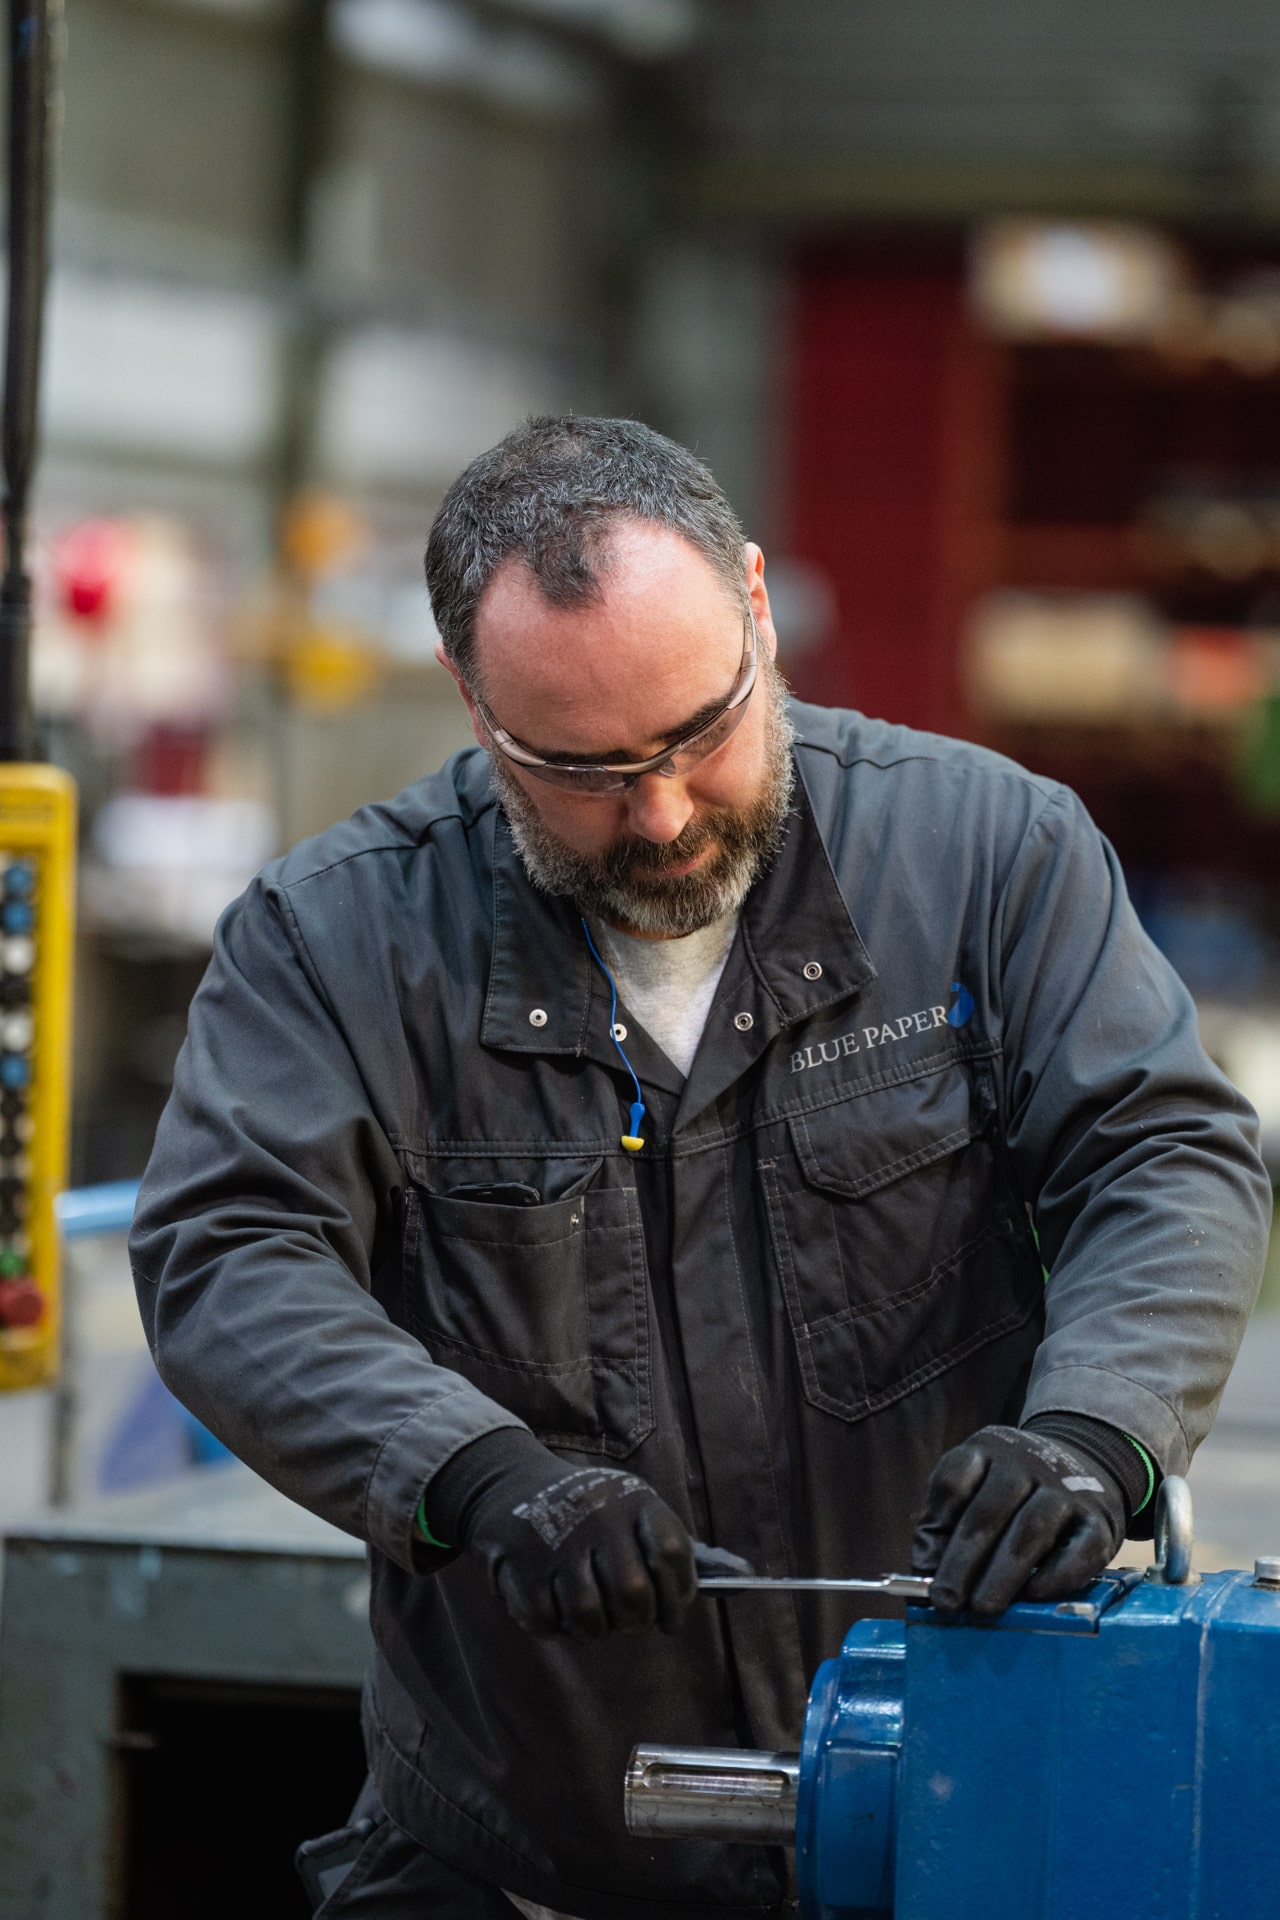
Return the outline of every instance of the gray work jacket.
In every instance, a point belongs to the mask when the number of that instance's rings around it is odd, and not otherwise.
[[[572,907],[527,882],[478,750],[275,861],[223,917],[139,1202],[132,1250],[143,1313],[162,1376],[240,1457],[294,1499],[370,1543],[377,1660],[365,1708],[372,1764],[391,1817],[442,1857],[539,1902],[585,1916],[765,1915],[781,1910],[784,1856],[768,1849],[630,1839],[621,1819],[623,1769],[633,1741],[795,1748],[813,1667],[836,1649],[855,1606],[809,1595],[700,1601],[683,1633],[581,1644],[527,1638],[468,1561],[415,1544],[414,1509],[430,1478],[455,1451],[493,1428],[524,1423],[570,1462],[624,1464],[657,1487],[695,1534],[746,1555],[762,1573],[873,1574],[905,1566],[927,1476],[942,1451],[985,1423],[1064,1408],[1114,1423],[1178,1473],[1207,1429],[1259,1283],[1270,1201],[1252,1113],[1201,1052],[1191,1000],[1134,919],[1115,859],[1071,793],[981,749],[839,712],[796,706],[798,797],[780,858],[752,889],[687,1082],[622,1009],[648,1108],[643,1152],[621,1149],[632,1092],[609,1035],[609,996]],[[519,1209],[459,1193],[495,1181],[535,1187],[541,1203]]]

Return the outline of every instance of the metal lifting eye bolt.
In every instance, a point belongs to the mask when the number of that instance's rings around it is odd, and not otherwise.
[[[1147,1579],[1158,1583],[1176,1586],[1192,1582],[1192,1559],[1194,1540],[1192,1498],[1186,1479],[1171,1474],[1162,1481],[1157,1497],[1154,1528],[1155,1561],[1147,1574]]]

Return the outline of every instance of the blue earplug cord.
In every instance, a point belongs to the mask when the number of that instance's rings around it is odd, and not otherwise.
[[[630,1132],[622,1137],[622,1145],[629,1151],[638,1151],[644,1143],[640,1135],[640,1128],[646,1112],[639,1080],[617,1036],[616,1028],[617,990],[612,974],[596,947],[584,916],[581,922],[589,949],[610,987],[611,1001],[609,1021],[611,1039],[634,1086],[636,1097],[630,1108]]]

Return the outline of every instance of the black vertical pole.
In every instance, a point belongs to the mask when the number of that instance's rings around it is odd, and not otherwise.
[[[311,481],[319,387],[332,323],[318,302],[309,255],[313,192],[329,146],[335,59],[329,36],[329,0],[296,0],[289,46],[291,88],[288,103],[281,115],[280,166],[284,183],[281,248],[293,281],[294,295],[283,366],[282,398],[274,477],[276,520],[305,483]]]
[[[8,304],[2,439],[5,486],[4,507],[5,559],[0,588],[0,762],[22,761],[31,755],[28,660],[31,622],[31,583],[26,568],[27,508],[36,450],[36,429],[43,309],[47,262],[48,136],[50,71],[48,0],[9,0]]]

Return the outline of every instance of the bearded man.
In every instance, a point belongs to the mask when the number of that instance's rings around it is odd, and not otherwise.
[[[1070,793],[973,746],[786,700],[760,554],[697,459],[634,421],[532,420],[465,470],[430,532],[426,571],[443,654],[471,714],[480,748],[274,862],[223,918],[140,1199],[133,1248],[143,1314],[163,1378],[237,1454],[287,1494],[370,1544],[375,1658],[364,1710],[371,1781],[316,1884],[327,1916],[564,1914],[602,1920],[782,1915],[794,1897],[785,1850],[695,1841],[654,1847],[625,1833],[620,1785],[632,1742],[794,1748],[814,1665],[837,1648],[853,1609],[837,1595],[698,1597],[692,1542],[713,1542],[768,1574],[876,1575],[913,1559],[939,1608],[986,1611],[1075,1589],[1149,1523],[1157,1477],[1183,1470],[1211,1419],[1260,1278],[1270,1199],[1250,1111],[1200,1052],[1192,1003],[1135,921],[1114,856]]]

